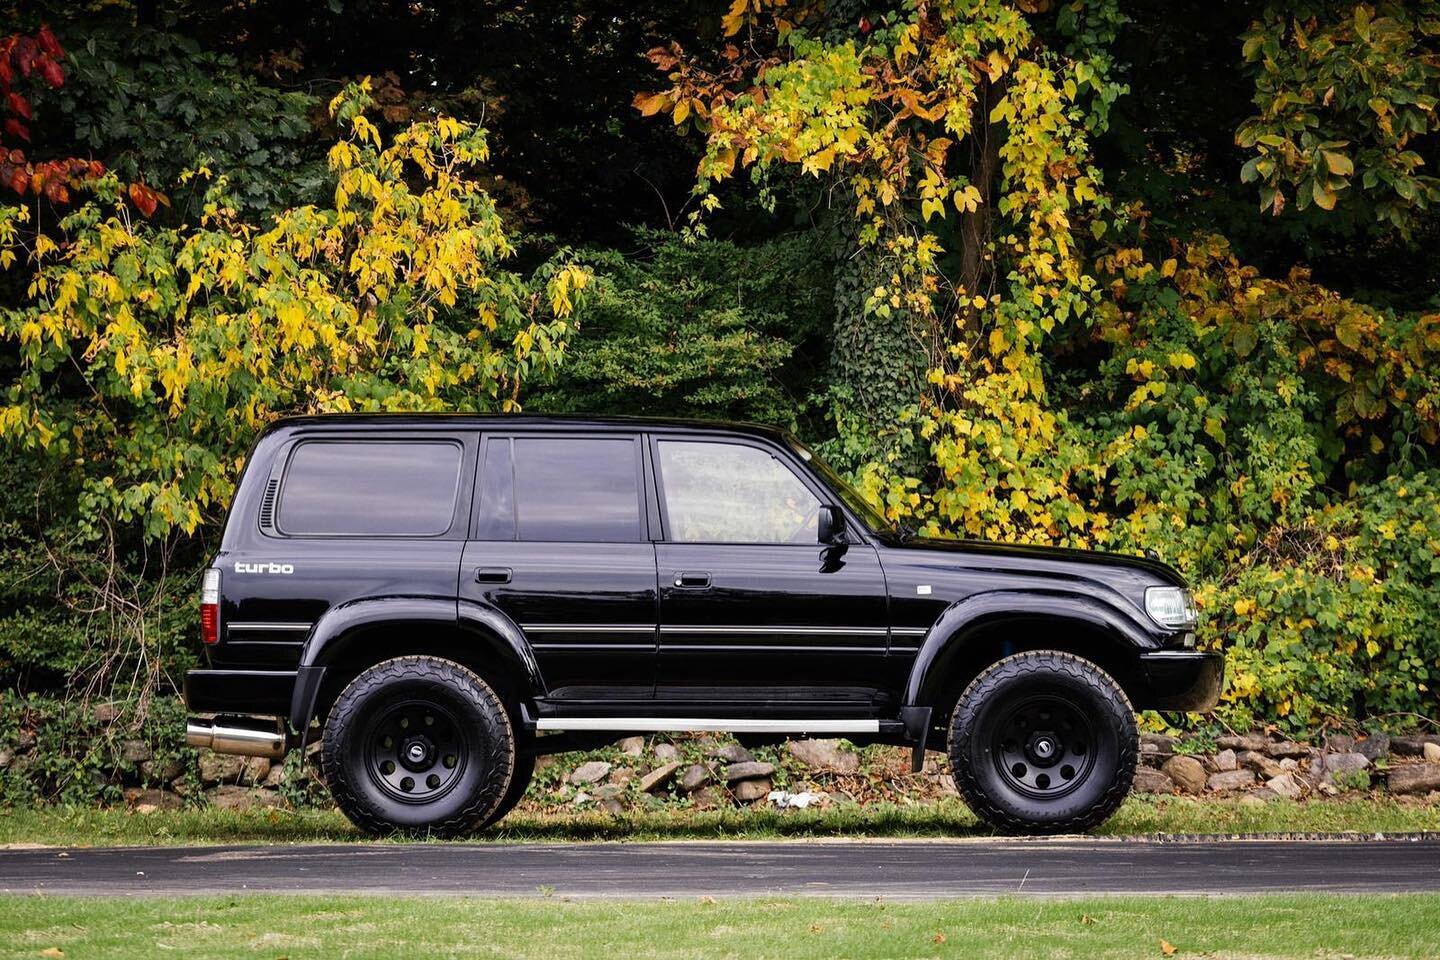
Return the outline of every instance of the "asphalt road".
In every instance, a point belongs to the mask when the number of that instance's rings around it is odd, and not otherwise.
[[[797,841],[773,843],[696,843],[417,845],[396,844],[0,850],[0,892],[121,896],[275,892],[512,896],[631,897],[635,898],[795,894],[906,899],[1004,895],[1162,894],[1226,894],[1301,891],[1366,892],[1440,892],[1440,839],[1364,841],[1241,840],[1218,842],[1160,842],[1062,839],[1058,840],[904,841]]]

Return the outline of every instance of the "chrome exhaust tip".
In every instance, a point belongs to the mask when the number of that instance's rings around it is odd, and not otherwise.
[[[287,743],[285,735],[277,728],[261,729],[195,718],[190,718],[186,725],[186,741],[189,746],[199,749],[209,749],[217,753],[261,757],[273,760],[282,759],[286,753]]]

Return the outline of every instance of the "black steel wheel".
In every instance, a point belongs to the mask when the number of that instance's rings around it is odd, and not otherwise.
[[[972,811],[996,828],[1009,833],[1044,833],[1081,832],[1108,820],[1127,795],[1134,777],[1138,738],[1132,706],[1118,684],[1098,666],[1072,654],[1043,650],[1017,654],[992,665],[971,683],[958,701],[951,726],[950,756],[956,784]]]
[[[515,738],[507,711],[489,684],[462,665],[435,657],[403,657],[382,662],[362,672],[343,691],[331,710],[325,725],[324,767],[327,781],[338,806],[360,829],[379,834],[395,832],[441,836],[458,836],[484,825],[506,797],[515,771]]]

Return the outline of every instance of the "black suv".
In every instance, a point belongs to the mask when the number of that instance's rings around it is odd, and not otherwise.
[[[276,758],[321,726],[324,775],[337,803],[361,829],[456,835],[496,822],[522,797],[539,754],[586,748],[635,732],[727,731],[756,741],[817,734],[912,746],[917,769],[926,748],[948,750],[958,788],[974,811],[999,829],[1016,832],[1076,832],[1101,823],[1130,790],[1138,750],[1134,709],[1203,710],[1216,703],[1223,673],[1219,656],[1195,651],[1195,611],[1180,575],[1152,560],[1065,550],[919,538],[887,521],[816,456],[783,431],[748,425],[618,419],[409,415],[348,415],[287,419],[264,431],[249,457],[215,561],[203,579],[202,628],[209,664],[185,678],[189,709],[214,716],[187,725],[191,745]]]

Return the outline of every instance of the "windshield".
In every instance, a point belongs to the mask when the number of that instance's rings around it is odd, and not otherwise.
[[[882,512],[878,509],[833,468],[794,437],[787,434],[785,439],[793,451],[816,471],[826,483],[862,521],[874,533],[894,532],[896,525],[885,518]]]

